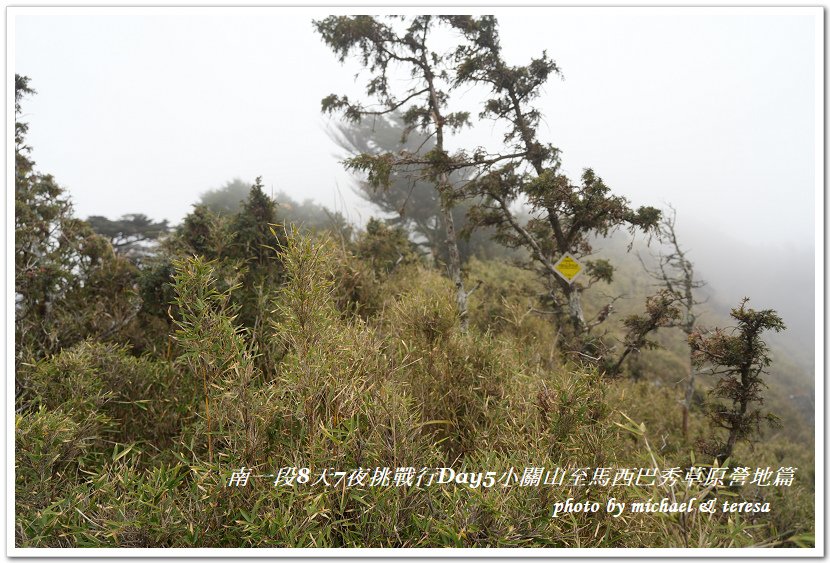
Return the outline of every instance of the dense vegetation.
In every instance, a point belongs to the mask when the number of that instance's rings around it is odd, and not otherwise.
[[[68,198],[52,177],[37,172],[25,142],[26,124],[18,121],[16,130],[15,395],[15,544],[22,547],[678,547],[811,546],[814,531],[813,438],[810,416],[795,409],[787,397],[808,387],[762,343],[764,330],[785,328],[773,310],[754,311],[744,302],[726,318],[665,281],[692,264],[670,239],[657,209],[632,209],[590,170],[575,184],[558,174],[556,151],[539,143],[530,129],[509,137],[531,165],[525,173],[516,162],[469,179],[466,195],[449,191],[449,174],[461,175],[462,158],[436,161],[441,146],[427,145],[432,160],[417,171],[419,212],[357,227],[313,204],[268,197],[260,184],[235,181],[205,194],[184,221],[173,229],[137,214],[113,221],[98,216],[90,223],[74,218]],[[792,487],[711,485],[694,482],[637,487],[594,484],[472,487],[464,485],[336,487],[314,484],[320,472],[382,467],[505,473],[530,467],[593,469],[719,467],[797,467]],[[468,82],[512,75],[531,92],[556,67],[545,58],[530,65],[531,74],[503,65],[490,19],[449,21],[479,47],[460,51]],[[607,514],[603,507],[609,496],[628,503],[663,499],[770,503],[770,513]],[[460,252],[438,248],[447,237],[428,217],[449,217],[461,205],[460,220],[489,228],[498,241],[480,238]],[[659,292],[634,255],[625,229],[644,229],[669,250],[654,262],[664,275]],[[389,31],[361,18],[330,18],[317,24],[327,40],[376,38]],[[563,285],[550,268],[569,247],[575,256],[593,254],[584,282]],[[551,517],[552,506],[569,498],[600,502],[603,511]],[[271,476],[284,467],[312,468],[312,482],[275,487]],[[379,163],[414,165],[411,151],[405,163],[358,150],[351,162],[374,174]],[[242,467],[253,472],[248,486],[228,486],[230,475]],[[760,426],[762,400],[778,421],[772,432]],[[16,77],[16,108],[31,91],[26,77]],[[505,78],[489,108],[517,93]],[[510,202],[528,196],[533,215],[523,217]],[[407,117],[430,128],[430,107]],[[404,171],[390,168],[383,188]]]

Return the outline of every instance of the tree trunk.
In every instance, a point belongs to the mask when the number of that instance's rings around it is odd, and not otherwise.
[[[684,400],[682,406],[682,434],[685,440],[688,440],[688,423],[694,388],[695,376],[694,369],[692,366],[690,360],[688,380]]]
[[[535,139],[535,132],[531,129],[521,108],[520,101],[514,90],[508,89],[508,94],[510,98],[513,112],[516,118],[515,122],[520,132],[525,148],[529,155],[529,159],[537,175],[541,176],[544,172],[544,164],[539,150],[540,146]],[[576,334],[580,334],[584,331],[585,325],[584,313],[582,309],[580,292],[565,282],[562,287],[568,302],[569,315]],[[557,214],[554,210],[548,209],[549,218],[559,250],[563,254],[570,251],[570,246],[561,228]],[[505,65],[499,64],[502,69]]]
[[[581,303],[580,294],[578,290],[569,284],[565,292],[567,296],[569,312],[574,328],[576,334],[582,334],[585,325],[585,321]]]
[[[448,276],[454,285],[456,293],[456,303],[461,325],[462,332],[466,332],[468,328],[467,293],[465,290],[461,274],[461,262],[460,255],[457,244],[457,240],[452,213],[452,208],[444,203],[442,194],[441,210],[446,234],[446,243],[448,254],[448,261],[447,266],[448,272]],[[444,173],[440,179],[442,185],[447,186],[448,181]]]
[[[456,303],[462,332],[466,332],[468,327],[467,308],[467,296],[461,275],[461,261],[454,224],[451,201],[452,186],[446,171],[442,170],[438,175],[438,182],[437,189],[440,200],[440,206],[446,234],[446,242],[448,253],[448,275],[456,290]],[[444,132],[443,128],[445,120],[440,111],[441,106],[434,83],[434,75],[428,63],[424,48],[421,58],[424,77],[428,85],[431,115],[435,128],[436,139],[435,150],[440,154],[445,154],[444,147]]]

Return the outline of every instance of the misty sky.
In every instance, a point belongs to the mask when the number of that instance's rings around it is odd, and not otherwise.
[[[537,103],[544,115],[539,137],[561,148],[564,170],[576,178],[584,167],[592,167],[614,191],[638,205],[675,205],[682,240],[723,304],[736,304],[743,295],[758,296],[754,306],[777,308],[791,325],[788,333],[800,343],[812,340],[814,321],[814,262],[816,202],[816,136],[822,134],[815,107],[823,98],[821,66],[815,55],[822,10],[610,9],[486,9],[499,16],[502,44],[509,63],[524,64],[545,49],[563,70],[564,80],[551,79]],[[14,17],[14,72],[29,76],[38,94],[24,104],[34,160],[41,171],[52,173],[70,193],[78,216],[142,213],[178,224],[201,194],[237,177],[250,182],[260,174],[268,191],[285,191],[296,199],[312,198],[362,224],[373,211],[353,193],[338,150],[325,131],[335,121],[320,114],[320,99],[331,93],[360,94],[356,63],[341,65],[313,31],[311,19],[325,17],[332,8],[298,9],[136,11],[63,11],[57,16],[31,9]],[[449,141],[450,148],[484,146],[497,150],[502,130],[487,121]],[[481,92],[469,87],[452,92],[452,110],[480,111]]]
[[[330,93],[359,92],[354,80],[357,65],[340,65],[312,30],[311,19],[327,12],[283,9],[212,13],[202,11],[136,14],[18,15],[15,19],[15,72],[28,75],[38,93],[24,105],[38,169],[52,173],[71,194],[79,216],[100,214],[112,217],[136,211],[178,223],[201,192],[238,177],[248,181],[261,174],[267,187],[347,211],[354,220],[365,220],[371,211],[353,194],[325,128],[330,119],[320,115],[320,99]],[[815,23],[812,15],[757,15],[752,12],[609,9],[578,10],[533,8],[498,11],[503,46],[509,62],[522,63],[546,49],[563,70],[564,80],[552,79],[538,103],[545,115],[540,135],[562,149],[564,169],[575,176],[585,167],[593,167],[615,191],[638,205],[672,203],[687,222],[700,222],[739,240],[801,248],[815,244]],[[500,132],[488,121],[457,139],[454,146],[496,146]],[[455,107],[478,113],[479,94],[469,88],[455,92]]]

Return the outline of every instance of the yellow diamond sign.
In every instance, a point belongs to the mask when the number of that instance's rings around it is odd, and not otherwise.
[[[571,284],[575,278],[579,275],[584,268],[582,264],[569,254],[565,254],[554,266],[555,271],[566,281]]]

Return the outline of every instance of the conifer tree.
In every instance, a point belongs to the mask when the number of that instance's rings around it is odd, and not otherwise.
[[[239,321],[244,326],[254,327],[263,325],[264,304],[267,300],[267,295],[279,285],[282,270],[278,256],[279,247],[285,242],[283,229],[273,229],[278,222],[277,213],[277,203],[264,193],[261,177],[257,177],[241,209],[229,222],[227,236],[230,242],[221,256],[227,260],[234,261],[244,267],[244,275],[241,282],[241,287],[235,297],[240,306]]]
[[[231,239],[229,251],[229,256],[243,258],[256,268],[261,268],[267,265],[274,256],[272,247],[275,242],[270,227],[277,222],[277,203],[264,193],[261,177],[257,178],[240,210],[234,217],[230,225],[230,231]]]
[[[37,172],[24,138],[29,125],[21,121],[23,98],[34,93],[27,77],[15,75],[15,315],[16,361],[46,356],[92,335],[102,339],[116,337],[138,312],[137,298],[132,289],[136,275],[136,268],[127,261],[116,256],[107,240],[95,233],[86,222],[73,216],[71,202],[52,175]]]
[[[763,403],[762,390],[766,386],[763,377],[772,361],[766,343],[760,338],[763,332],[769,330],[779,332],[785,329],[785,325],[779,315],[772,309],[757,311],[746,306],[749,299],[744,297],[739,308],[732,309],[731,316],[738,324],[730,330],[717,328],[708,335],[696,330],[688,337],[695,366],[708,368],[708,372],[718,378],[711,395],[716,401],[709,405],[709,417],[713,425],[728,432],[725,440],[716,437],[704,444],[706,451],[715,457],[721,464],[732,455],[735,446],[739,440],[751,441],[760,431],[760,424],[764,419],[771,424],[777,424],[777,417],[769,413],[763,413],[759,407]],[[717,401],[724,398],[725,404]]]
[[[567,252],[578,258],[592,253],[592,237],[603,236],[620,227],[626,227],[633,233],[637,229],[649,232],[655,228],[661,213],[653,207],[631,208],[627,199],[611,194],[609,187],[590,168],[583,171],[580,184],[574,183],[560,171],[559,151],[552,144],[540,142],[537,128],[543,114],[532,103],[549,77],[560,74],[559,66],[544,53],[524,66],[507,65],[502,55],[496,20],[493,16],[447,16],[446,20],[464,35],[465,40],[456,51],[456,84],[479,84],[488,88],[492,96],[485,103],[480,117],[503,121],[507,127],[504,139],[507,154],[495,158],[485,158],[479,154],[472,155],[480,168],[478,179],[466,185],[468,194],[484,198],[472,211],[472,220],[479,225],[495,227],[499,237],[505,244],[526,248],[546,275],[553,290],[551,295],[555,309],[565,311],[576,336],[587,330],[580,295],[584,287],[578,282],[571,284],[557,275],[554,266]],[[592,280],[612,281],[613,269],[606,261],[588,261],[587,272]],[[530,204],[533,218],[526,224],[521,224],[514,211],[514,204],[524,199]]]
[[[377,207],[388,216],[383,218],[389,225],[403,227],[412,235],[413,241],[428,250],[436,264],[447,264],[446,235],[441,217],[440,198],[431,182],[415,173],[408,174],[401,170],[392,170],[389,185],[380,191],[362,178],[354,183],[356,193]],[[406,126],[400,113],[394,112],[377,119],[366,119],[358,123],[340,123],[329,131],[331,139],[351,157],[366,154],[398,153],[405,151],[412,153],[426,153],[434,148],[435,138],[419,131],[412,131],[402,139]],[[482,258],[505,254],[506,248],[492,240],[493,233],[488,229],[470,229],[467,217],[468,211],[475,202],[469,198],[456,202],[452,211],[454,224],[459,234],[457,243],[462,264],[472,256]],[[450,182],[455,186],[462,186],[469,180],[474,168],[466,167],[457,169],[450,173]]]
[[[373,106],[350,100],[347,96],[330,95],[322,101],[323,112],[341,112],[348,121],[357,122],[369,116],[378,117],[401,110],[406,127],[404,134],[417,128],[434,140],[433,148],[422,154],[405,151],[376,154],[365,153],[346,160],[347,168],[367,173],[369,181],[375,189],[382,189],[389,185],[392,171],[405,170],[416,171],[433,186],[438,198],[446,241],[448,275],[455,287],[457,308],[463,329],[467,326],[467,295],[462,278],[458,240],[453,213],[459,195],[450,183],[450,174],[458,168],[447,151],[446,140],[447,134],[469,124],[469,114],[465,112],[451,112],[447,111],[450,71],[448,57],[433,50],[430,46],[431,35],[441,20],[435,16],[421,15],[410,17],[391,16],[383,19],[368,16],[332,16],[313,22],[317,31],[342,62],[348,57],[355,56],[371,75],[366,84],[366,95],[379,103]],[[397,67],[403,67],[411,77],[410,87],[401,93],[396,90],[393,74]]]

